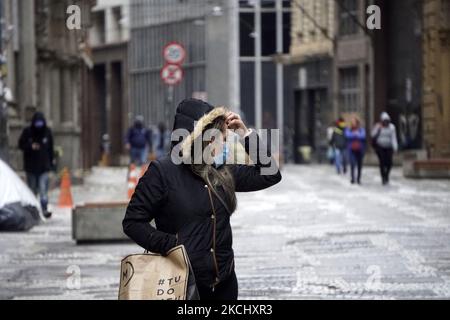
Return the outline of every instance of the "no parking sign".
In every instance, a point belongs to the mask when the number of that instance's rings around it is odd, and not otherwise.
[[[181,82],[183,78],[184,73],[182,68],[178,65],[172,64],[167,64],[162,68],[161,73],[161,78],[165,84],[170,85],[175,85]]]
[[[163,50],[163,56],[166,63],[161,72],[161,78],[163,82],[167,85],[172,86],[178,84],[183,80],[184,72],[181,65],[185,59],[186,55],[186,51],[182,45],[176,42],[171,42],[165,46]]]

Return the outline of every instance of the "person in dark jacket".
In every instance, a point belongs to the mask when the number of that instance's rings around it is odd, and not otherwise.
[[[363,163],[366,147],[366,133],[365,129],[361,125],[360,120],[356,117],[354,117],[351,122],[351,126],[345,130],[345,134],[347,141],[347,147],[350,160],[351,170],[351,183],[354,184],[356,183],[361,184],[361,179]],[[357,171],[357,175],[355,180],[355,170]]]
[[[130,162],[138,166],[141,166],[147,163],[149,150],[151,147],[151,136],[150,132],[144,125],[144,117],[139,115],[140,116],[136,116],[135,121],[132,127],[128,129],[126,136],[126,148],[130,153]]]
[[[185,130],[191,134],[180,141],[172,141],[172,154],[151,163],[145,175],[140,179],[135,192],[128,206],[123,223],[123,231],[134,241],[147,250],[164,255],[175,246],[183,244],[189,256],[194,272],[201,300],[236,300],[238,296],[238,285],[234,267],[234,255],[232,245],[232,233],[230,218],[237,204],[235,192],[249,192],[261,190],[277,184],[282,178],[277,166],[273,174],[263,175],[263,171],[274,164],[275,160],[268,153],[270,163],[263,164],[258,151],[264,147],[256,132],[248,129],[238,115],[223,108],[215,108],[203,101],[192,99],[182,101],[177,108],[174,125],[174,131]],[[228,129],[239,129],[240,137],[246,151],[255,165],[235,164],[226,164],[227,147],[223,140],[213,138],[209,141],[202,141],[203,134],[210,129],[218,129],[225,134]],[[220,146],[212,148],[211,156],[214,161],[210,161],[208,152],[202,162],[183,162],[179,164],[174,159],[174,154],[181,154],[184,159],[195,160],[199,153],[193,145],[200,140],[202,144],[201,153],[213,144]],[[148,223],[155,218],[156,230]],[[252,149],[252,141],[256,142],[257,150]],[[180,153],[175,152],[180,145]]]
[[[335,163],[336,169],[338,174],[347,174],[347,141],[345,135],[346,124],[344,118],[338,119],[334,128],[333,127],[333,132],[331,140],[331,145],[333,146],[335,155]]]
[[[48,199],[49,177],[49,173],[54,167],[54,155],[53,136],[51,130],[47,126],[45,117],[42,112],[37,112],[32,116],[31,125],[24,129],[19,139],[19,147],[23,152],[23,161],[27,179],[27,183],[30,188],[36,195],[39,194],[42,208],[44,214],[47,218],[51,215],[48,211]]]

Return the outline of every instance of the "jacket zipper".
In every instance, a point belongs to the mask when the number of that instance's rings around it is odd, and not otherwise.
[[[213,213],[212,220],[213,218],[213,237],[212,241],[213,241],[212,249],[211,249],[216,273],[216,277],[215,281],[212,286],[212,291],[214,292],[216,285],[220,282],[219,277],[219,270],[216,255],[216,222],[217,218],[213,202],[213,197],[212,199],[211,191],[208,186],[209,185],[205,185],[208,191],[208,193],[210,200]]]

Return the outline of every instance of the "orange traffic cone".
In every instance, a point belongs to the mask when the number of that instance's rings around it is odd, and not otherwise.
[[[131,164],[129,169],[128,188],[128,199],[130,200],[135,191],[135,189],[137,185],[138,179],[138,175],[136,167],[134,164]]]
[[[59,198],[58,205],[61,208],[72,208],[73,206],[73,202],[71,190],[71,183],[69,170],[66,168],[64,168],[62,173]]]

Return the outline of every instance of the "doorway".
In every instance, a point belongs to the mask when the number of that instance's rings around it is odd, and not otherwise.
[[[295,132],[294,151],[296,163],[303,163],[308,162],[300,151],[300,148],[305,147],[309,147],[311,151],[311,159],[314,158],[320,161],[322,158],[324,150],[324,143],[326,140],[326,127],[327,125],[325,116],[328,109],[328,103],[327,90],[320,88],[318,89],[313,89],[299,90],[295,92]]]

